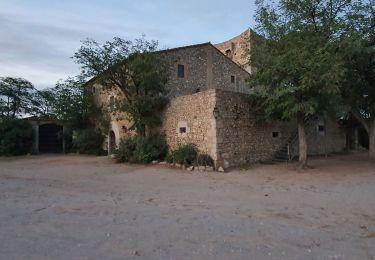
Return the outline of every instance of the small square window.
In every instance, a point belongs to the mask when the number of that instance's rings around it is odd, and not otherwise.
[[[325,126],[323,125],[318,125],[318,131],[321,132],[325,132]]]
[[[231,83],[235,83],[235,76],[231,76]]]
[[[186,127],[181,127],[180,126],[179,131],[181,134],[186,133]]]
[[[273,131],[272,134],[273,139],[274,138],[278,138],[280,134],[278,131]]]
[[[178,69],[177,67],[178,71],[178,77],[180,78],[184,78],[185,73],[184,72],[184,65],[178,64]]]

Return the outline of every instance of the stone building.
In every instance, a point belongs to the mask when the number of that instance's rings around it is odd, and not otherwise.
[[[170,91],[170,102],[162,113],[162,125],[157,130],[164,135],[171,149],[175,149],[181,144],[195,143],[201,153],[209,154],[213,159],[217,167],[221,166],[225,168],[258,161],[270,160],[276,157],[286,150],[289,158],[297,154],[297,143],[294,138],[297,131],[297,122],[263,122],[259,121],[253,107],[246,101],[246,97],[251,91],[245,82],[252,70],[247,58],[251,31],[247,30],[240,35],[226,42],[215,45],[208,43],[181,47],[156,52],[169,66],[170,78],[167,86]],[[324,154],[341,151],[345,146],[345,131],[341,130],[338,123],[329,119],[319,118],[308,121],[308,140],[309,154]],[[108,136],[108,150],[112,151],[122,137],[134,134],[127,130],[130,124],[122,113],[111,113],[111,130]],[[114,98],[121,98],[121,92],[117,90],[105,91],[98,85],[94,84],[93,90],[96,94],[98,103],[111,106]]]

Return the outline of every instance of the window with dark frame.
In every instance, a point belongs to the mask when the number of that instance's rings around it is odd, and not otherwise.
[[[274,138],[278,138],[280,133],[277,131],[273,131],[272,134],[273,139]]]
[[[325,126],[323,125],[318,125],[318,131],[321,132],[325,132]]]
[[[92,93],[96,93],[96,88],[94,87],[92,87]]]
[[[231,83],[235,83],[235,76],[232,75],[231,78]]]
[[[186,127],[180,127],[179,130],[180,134],[186,133]]]
[[[180,64],[179,63],[177,69],[178,73],[178,77],[180,78],[184,78],[185,76],[184,65]]]

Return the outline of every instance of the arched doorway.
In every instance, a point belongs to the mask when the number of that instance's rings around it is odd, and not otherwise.
[[[115,134],[113,130],[111,130],[109,134],[109,140],[108,147],[109,145],[108,150],[109,154],[113,154],[115,152],[116,148],[116,138]]]
[[[63,127],[56,124],[41,124],[43,125],[39,125],[39,152],[44,153],[61,153],[63,150],[63,140],[62,135]]]

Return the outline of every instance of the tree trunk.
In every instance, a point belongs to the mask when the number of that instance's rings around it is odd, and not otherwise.
[[[371,123],[370,124],[368,133],[369,135],[369,157],[370,159],[375,161],[375,119],[372,119]]]
[[[305,125],[304,118],[303,114],[299,113],[297,117],[298,128],[299,148],[299,168],[301,169],[306,168],[307,164],[307,146],[305,129]]]

